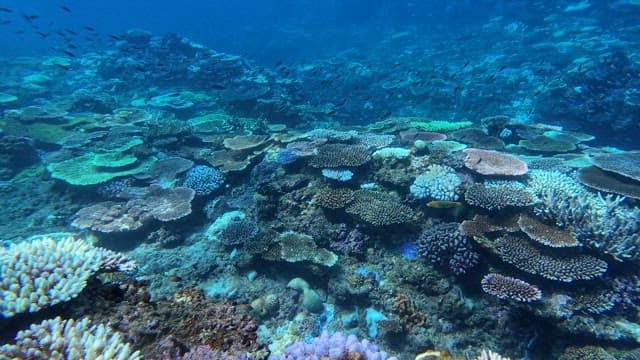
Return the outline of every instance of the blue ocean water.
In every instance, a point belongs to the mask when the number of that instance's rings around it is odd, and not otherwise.
[[[92,346],[115,359],[630,359],[640,358],[640,205],[640,2],[634,0],[492,1],[215,1],[0,1],[0,241],[0,358],[86,359]]]

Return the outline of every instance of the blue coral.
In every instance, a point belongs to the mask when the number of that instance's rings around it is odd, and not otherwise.
[[[417,198],[422,199],[432,199],[446,201],[457,201],[459,197],[455,189],[463,183],[453,168],[446,166],[435,164],[429,166],[425,172],[417,176],[410,188],[411,194]]]
[[[197,165],[190,169],[187,173],[182,186],[193,189],[197,195],[201,196],[210,194],[220,187],[224,182],[223,174],[215,168],[203,165]]]

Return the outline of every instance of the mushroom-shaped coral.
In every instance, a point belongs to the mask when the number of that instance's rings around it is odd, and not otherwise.
[[[594,165],[603,170],[615,173],[628,178],[638,181],[640,181],[640,152],[625,152],[623,153],[611,153],[596,155],[592,159]]]
[[[481,281],[482,288],[485,292],[495,296],[501,299],[506,299],[515,300],[521,302],[529,302],[539,300],[542,298],[542,292],[537,287],[517,278],[510,277],[495,273],[490,273],[483,277]]]
[[[606,262],[589,255],[583,254],[560,255],[544,253],[529,243],[529,241],[521,237],[513,235],[506,235],[495,241],[493,245],[493,249],[502,260],[515,266],[519,269],[528,273],[538,275],[551,280],[555,280],[565,282],[570,282],[578,280],[589,280],[600,276],[605,273],[608,267]]]
[[[621,176],[612,172],[602,170],[596,167],[586,167],[588,168],[583,168],[578,171],[578,180],[584,185],[597,190],[605,192],[612,193],[635,199],[640,199],[640,181],[633,180],[632,178]]]
[[[465,162],[465,166],[469,169],[484,175],[494,175],[515,176],[527,174],[528,169],[527,164],[515,156],[495,151],[472,148],[467,148],[462,151],[466,154]]]
[[[547,224],[534,217],[524,214],[520,214],[518,221],[519,228],[533,240],[550,247],[569,247],[578,246],[579,244],[573,232],[569,229],[564,229]]]

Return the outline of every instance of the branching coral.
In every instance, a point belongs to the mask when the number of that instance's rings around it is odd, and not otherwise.
[[[582,243],[623,260],[636,260],[640,258],[640,208],[626,206],[623,202],[624,198],[616,197],[610,195],[604,196],[589,192],[569,176],[556,171],[549,172],[540,170],[534,170],[529,173],[528,189],[540,200],[535,209],[536,214],[556,222],[557,226],[564,227],[571,226],[578,240]]]
[[[100,269],[109,270],[130,270],[133,264],[120,255],[111,251],[94,247],[84,239],[69,236],[58,240],[48,236],[43,236],[30,241],[21,242],[6,248],[0,248],[0,305],[1,314],[5,317],[10,317],[18,313],[38,311],[43,308],[67,301],[77,296],[85,286],[88,279]]]
[[[33,324],[29,329],[18,332],[15,344],[7,344],[0,347],[0,357],[5,357],[17,359],[48,360],[98,360],[102,359],[125,360],[134,360],[141,359],[140,353],[132,350],[130,345],[124,342],[123,336],[102,324],[92,324],[88,317],[80,320],[63,320],[58,317],[50,320],[46,320],[39,324]]]
[[[434,226],[423,231],[417,242],[418,254],[426,258],[432,263],[440,265],[447,265],[452,272],[457,275],[463,274],[477,265],[479,258],[478,253],[473,250],[472,246],[467,237],[461,234],[458,223],[442,223]]]

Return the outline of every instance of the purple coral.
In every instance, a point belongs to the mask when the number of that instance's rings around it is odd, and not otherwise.
[[[330,335],[325,331],[318,337],[314,338],[311,343],[301,342],[294,343],[286,348],[282,356],[273,355],[269,357],[269,360],[316,360],[321,359],[334,360],[348,358],[361,358],[369,360],[397,360],[397,357],[389,357],[386,352],[379,350],[377,346],[367,340],[360,340],[354,335],[346,335],[340,332]]]
[[[418,255],[424,257],[434,264],[441,265],[448,265],[449,269],[456,275],[461,275],[466,273],[478,264],[479,260],[479,254],[474,250],[469,238],[463,235],[459,229],[459,224],[455,223],[442,223],[434,226],[423,231],[417,242],[417,249]]]

